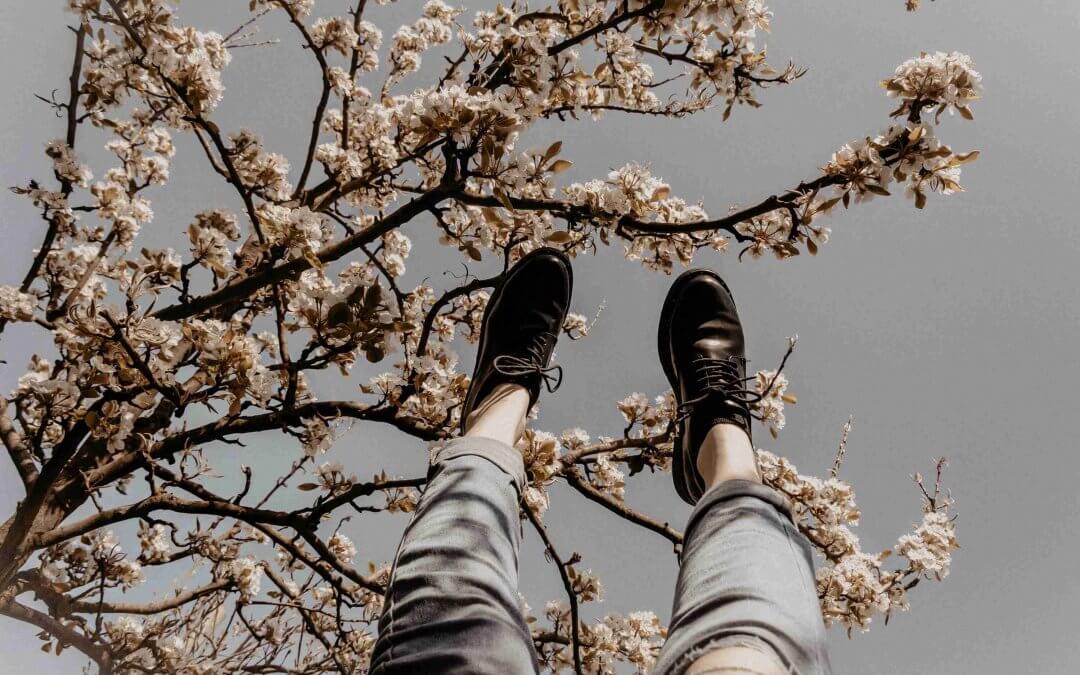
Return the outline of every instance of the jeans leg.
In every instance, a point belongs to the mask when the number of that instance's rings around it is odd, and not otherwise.
[[[488,438],[458,438],[445,445],[433,460],[425,490],[399,545],[371,662],[372,675],[439,674],[521,675],[539,672],[534,647],[518,601],[518,553],[520,545],[519,493],[525,479],[521,456],[515,449]]]
[[[825,628],[818,604],[810,544],[791,522],[789,507],[782,496],[773,489],[753,481],[730,480],[706,492],[689,517],[668,638],[652,671],[655,675],[682,675],[695,660],[714,649],[732,646],[754,647],[774,657],[781,669],[801,675],[829,675],[831,669],[826,648]]]

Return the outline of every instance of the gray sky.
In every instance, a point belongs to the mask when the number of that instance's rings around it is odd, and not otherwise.
[[[1066,673],[1080,658],[1074,611],[1080,588],[1074,571],[1080,508],[1073,486],[1080,464],[1068,419],[1074,414],[1080,241],[1071,204],[1080,176],[1075,156],[1080,131],[1073,121],[1080,94],[1075,46],[1080,6],[1067,0],[1037,3],[939,0],[908,16],[901,0],[825,0],[774,4],[774,29],[766,39],[774,65],[791,59],[811,69],[797,84],[764,93],[760,111],[740,107],[726,124],[717,110],[680,122],[619,117],[570,124],[535,141],[561,139],[574,166],[568,180],[597,176],[628,161],[645,160],[684,197],[702,198],[714,214],[812,177],[840,144],[884,128],[891,106],[876,83],[919,50],[958,50],[972,55],[984,77],[985,97],[975,108],[976,122],[945,119],[939,136],[958,150],[980,149],[981,159],[964,169],[965,194],[932,198],[923,212],[898,195],[832,217],[833,239],[816,258],[737,262],[734,254],[699,257],[728,278],[739,303],[755,367],[772,367],[791,332],[801,337],[788,374],[800,403],[789,411],[787,430],[772,447],[812,474],[826,472],[848,414],[856,418],[843,475],[855,485],[865,524],[859,530],[867,550],[889,546],[921,516],[909,473],[931,470],[930,458],[944,454],[952,461],[946,479],[956,499],[961,546],[945,584],[920,586],[911,593],[912,611],[851,640],[833,630],[833,660],[838,673]],[[633,390],[655,395],[667,387],[655,356],[656,318],[670,279],[644,270],[613,248],[577,261],[575,310],[589,315],[605,299],[608,306],[588,339],[561,345],[557,353],[569,376],[557,396],[544,399],[538,427],[557,432],[572,425],[614,434],[620,421],[613,402]],[[64,87],[71,47],[60,2],[7,2],[0,3],[0,56],[5,64],[0,116],[0,186],[48,176],[42,144],[62,134],[62,122],[32,96]],[[597,506],[557,488],[547,518],[561,551],[577,550],[607,585],[607,599],[592,612],[652,608],[667,619],[676,564],[663,540],[608,518]],[[310,60],[273,19],[265,34],[286,36],[279,47],[239,51],[226,73],[227,99],[215,117],[224,128],[252,127],[271,148],[296,158],[305,144],[317,79]],[[171,188],[151,194],[157,218],[144,232],[152,245],[172,242],[195,210],[232,203],[224,185],[206,171],[195,148],[185,142],[174,163]],[[385,465],[392,473],[418,475],[427,453],[407,439],[378,428],[344,436],[330,453],[362,477]],[[0,193],[0,284],[18,283],[43,226],[24,199]],[[73,672],[83,660],[39,653],[32,629],[4,619],[0,648],[12,673],[29,666],[41,673]],[[666,474],[629,482],[627,502],[681,526],[689,510],[675,496]],[[294,458],[296,449],[279,435],[263,435],[246,450],[216,448],[215,462],[227,476],[242,463],[268,466]],[[523,551],[523,591],[536,611],[562,590],[532,536]],[[406,285],[439,275],[455,258],[434,248],[433,228],[419,221],[406,228],[416,246]],[[43,336],[16,326],[3,336],[0,390],[9,391]],[[362,557],[382,562],[391,556],[405,518],[391,515],[375,526],[352,528]],[[198,27],[230,30],[248,4],[188,1],[182,9]],[[416,5],[403,3],[371,12],[388,37]],[[14,472],[0,468],[0,510],[7,514],[21,495]],[[362,371],[319,392],[325,397],[347,395],[367,375]],[[338,13],[338,0],[319,0],[315,15]],[[90,160],[102,157],[96,141],[79,149]]]

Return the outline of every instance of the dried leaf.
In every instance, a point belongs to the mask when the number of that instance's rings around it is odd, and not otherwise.
[[[833,208],[836,204],[840,202],[841,198],[839,197],[835,197],[824,202],[817,208],[817,212],[826,212]]]
[[[968,163],[976,160],[979,156],[980,153],[977,149],[969,152],[957,155],[952,162],[954,166]]]
[[[553,158],[558,155],[561,150],[562,146],[562,141],[556,141],[549,146],[545,152],[543,156],[543,160],[545,163]]]
[[[515,210],[513,205],[506,193],[499,189],[494,189],[494,195],[507,210],[512,212]]]

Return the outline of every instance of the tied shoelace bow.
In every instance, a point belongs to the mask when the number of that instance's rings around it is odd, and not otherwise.
[[[533,341],[526,345],[526,356],[520,356],[503,354],[495,358],[492,362],[493,370],[509,377],[517,377],[531,375],[538,375],[549,393],[554,393],[561,384],[563,376],[563,370],[560,365],[546,366],[547,359],[545,355],[547,348],[548,339],[557,339],[557,335],[547,331],[543,331],[533,336]]]
[[[756,378],[750,377],[739,377],[739,367],[745,365],[746,358],[732,356],[722,359],[702,356],[694,359],[693,364],[698,381],[702,383],[702,394],[678,405],[675,423],[680,423],[692,414],[694,408],[700,403],[713,397],[720,396],[741,406],[745,406],[749,415],[749,407],[763,398],[765,393],[746,388],[745,384]]]

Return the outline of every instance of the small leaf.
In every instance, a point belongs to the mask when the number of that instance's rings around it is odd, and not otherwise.
[[[824,202],[818,207],[817,212],[826,212],[833,208],[840,201],[841,197],[837,197],[828,200]]]
[[[661,186],[655,190],[651,196],[650,201],[656,201],[664,199],[671,195],[671,191],[670,187],[666,186]]]
[[[498,189],[494,189],[494,195],[507,210],[512,212],[515,210],[513,205],[506,193]]]
[[[812,256],[816,256],[818,252],[818,246],[813,239],[807,239],[807,247],[808,251]]]
[[[327,324],[331,327],[336,327],[348,323],[352,318],[352,310],[346,302],[338,302],[331,306],[327,313]]]
[[[966,107],[959,107],[957,108],[960,113],[962,117],[968,120],[973,120],[974,116],[970,109]]]
[[[926,197],[924,193],[920,191],[915,191],[915,204],[917,209],[923,209],[925,206],[927,201]]]
[[[645,465],[644,458],[640,455],[629,457],[626,461],[630,476],[633,476],[642,471]]]
[[[866,186],[866,189],[870,192],[877,195],[884,196],[890,196],[890,192],[880,185],[871,184]]]
[[[303,483],[297,486],[298,489],[302,491],[310,491],[318,489],[319,485],[315,483],[309,483]]]
[[[979,157],[980,152],[977,149],[969,152],[961,154],[955,156],[953,162],[953,166],[960,165],[974,161]]]
[[[545,163],[551,159],[558,155],[561,150],[562,146],[562,141],[556,141],[549,146],[545,152],[543,156],[543,160]]]
[[[365,295],[363,305],[363,312],[365,315],[369,315],[373,313],[381,301],[382,297],[382,290],[380,285],[376,284],[369,287]]]
[[[549,243],[558,244],[568,243],[568,242],[572,241],[572,236],[568,232],[559,230],[561,231],[556,231],[549,234],[545,237],[545,241]]]
[[[482,258],[481,252],[477,249],[475,245],[469,243],[464,246],[462,250],[473,260],[477,262],[481,262]]]
[[[554,174],[558,174],[570,168],[573,164],[571,161],[563,159],[559,159],[551,165],[549,170]]]
[[[794,395],[785,393],[781,397],[783,401],[787,403],[792,405],[797,404],[797,399]]]

